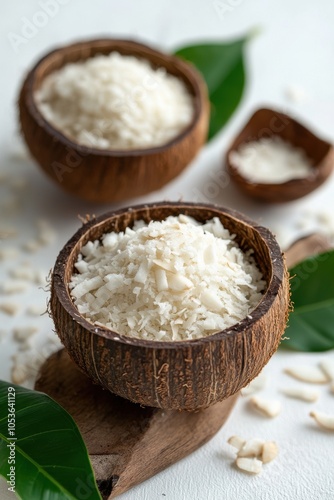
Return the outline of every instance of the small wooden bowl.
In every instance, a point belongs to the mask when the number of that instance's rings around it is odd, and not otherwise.
[[[80,42],[54,50],[41,58],[27,76],[22,86],[19,98],[19,109],[22,132],[30,152],[44,171],[64,190],[83,199],[95,202],[114,202],[144,195],[160,188],[177,176],[191,161],[205,142],[207,137],[209,109],[206,84],[194,67],[176,57],[159,52],[139,43],[123,40],[102,39]],[[125,150],[103,150],[80,145],[63,134],[46,120],[40,112],[34,100],[34,94],[46,76],[68,63],[84,60],[99,54],[108,54],[113,51],[117,51],[124,55],[133,55],[149,60],[153,66],[166,68],[168,72],[182,79],[194,98],[194,117],[189,126],[176,137],[164,145],[147,149]]]
[[[289,306],[289,280],[285,264],[279,247],[273,235],[266,229],[256,225],[237,212],[213,206],[188,203],[168,203],[164,202],[124,209],[101,216],[86,223],[65,246],[58,256],[52,278],[51,309],[57,333],[74,361],[92,380],[120,396],[143,405],[168,409],[196,410],[210,406],[235,394],[257,376],[276,350],[286,326]],[[210,336],[195,340],[172,342],[150,341],[130,338],[105,328],[95,326],[80,315],[69,294],[68,284],[74,271],[74,265],[83,245],[92,240],[99,239],[105,232],[124,231],[126,227],[132,227],[135,220],[164,220],[168,215],[186,214],[202,222],[217,216],[228,230],[236,236],[236,240],[243,250],[254,248],[254,256],[268,284],[262,300],[250,316],[233,326]]]
[[[308,194],[324,183],[332,172],[334,160],[333,145],[321,139],[294,119],[283,113],[270,109],[263,108],[256,111],[231,145],[226,155],[226,163],[229,174],[240,190],[249,196],[258,200],[269,203],[278,203],[291,201],[302,197]],[[244,143],[250,142],[272,136],[277,136],[297,147],[303,149],[312,163],[313,170],[312,174],[305,178],[292,180],[279,184],[255,183],[241,175],[238,169],[232,165],[229,158],[231,151],[236,150]]]

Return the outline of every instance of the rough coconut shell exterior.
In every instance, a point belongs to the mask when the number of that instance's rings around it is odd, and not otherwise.
[[[187,203],[159,203],[125,209],[90,220],[81,228],[65,246],[57,258],[52,279],[51,309],[57,333],[74,361],[92,380],[120,396],[143,405],[168,409],[195,410],[208,407],[235,394],[257,376],[277,349],[286,326],[289,306],[289,279],[280,249],[273,235],[266,229],[256,225],[237,212],[213,206]],[[158,342],[129,338],[107,329],[95,326],[81,316],[70,298],[68,286],[81,247],[89,241],[100,238],[104,232],[122,231],[128,226],[132,226],[135,220],[164,220],[168,215],[186,214],[201,222],[217,217],[230,232],[236,235],[236,240],[243,250],[253,248],[256,261],[268,283],[266,291],[261,302],[248,318],[225,330],[201,339],[177,342]]]
[[[332,172],[334,163],[334,150],[331,144],[319,138],[304,126],[286,114],[271,109],[263,108],[256,111],[231,145],[226,154],[226,165],[231,178],[243,193],[259,201],[270,203],[285,203],[306,196],[325,182]],[[244,143],[258,140],[262,138],[276,136],[300,149],[304,150],[311,163],[313,170],[311,174],[304,178],[292,179],[286,182],[275,184],[253,182],[242,175],[229,159],[231,151],[236,150]]]

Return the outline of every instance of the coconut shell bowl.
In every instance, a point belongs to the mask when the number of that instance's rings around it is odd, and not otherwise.
[[[286,326],[289,307],[289,280],[283,256],[273,235],[266,229],[255,224],[237,212],[215,206],[186,203],[171,203],[163,202],[124,209],[92,219],[85,223],[61,250],[53,271],[50,306],[57,333],[75,364],[93,381],[117,395],[142,405],[170,410],[187,410],[192,411],[206,408],[235,395],[259,373],[277,349]],[[206,337],[194,340],[167,342],[143,340],[127,337],[118,332],[92,324],[80,315],[70,296],[68,285],[72,275],[75,271],[74,265],[82,248],[88,241],[99,239],[106,232],[123,231],[137,220],[164,220],[167,216],[181,214],[188,215],[203,223],[217,216],[226,228],[236,236],[236,241],[243,250],[253,249],[255,259],[267,283],[262,300],[249,316],[233,326]]]
[[[321,139],[300,123],[288,115],[272,109],[263,108],[256,111],[232,143],[226,154],[225,162],[231,179],[244,194],[257,200],[268,203],[280,203],[292,201],[309,194],[323,184],[332,173],[334,162],[333,145]],[[239,171],[230,161],[230,153],[238,149],[242,144],[255,141],[265,137],[271,137],[277,136],[299,149],[303,150],[311,162],[312,172],[305,178],[294,179],[278,184],[263,183],[253,182],[242,175]]]
[[[28,74],[21,89],[19,99],[19,110],[22,133],[30,152],[43,171],[63,190],[85,200],[99,203],[115,202],[140,196],[159,189],[182,172],[195,156],[206,140],[208,127],[209,109],[206,84],[200,74],[189,64],[176,57],[162,53],[142,44],[125,40],[103,39],[79,42],[53,50],[40,59]],[[131,55],[148,60],[153,66],[166,68],[167,72],[183,80],[193,98],[194,114],[191,123],[176,137],[164,145],[147,149],[120,150],[114,149],[101,149],[84,146],[72,140],[50,124],[43,116],[39,110],[34,99],[35,91],[39,88],[45,77],[67,64],[85,60],[99,54],[107,55],[115,50],[123,55]]]

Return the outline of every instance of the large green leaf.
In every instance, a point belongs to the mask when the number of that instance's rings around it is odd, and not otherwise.
[[[334,251],[330,251],[307,259],[300,263],[290,270],[292,293],[292,300],[294,304],[294,310],[290,315],[288,328],[286,334],[289,339],[282,342],[282,346],[288,348],[303,351],[322,351],[334,348]]]
[[[0,381],[0,474],[8,480],[9,466],[15,467],[15,489],[18,496],[24,500],[61,500],[68,499],[77,500],[84,491],[85,497],[93,500],[101,498],[96,485],[93,472],[85,445],[78,429],[71,416],[51,398],[44,394],[26,389],[16,385]],[[15,430],[8,426],[8,418],[15,414]],[[10,455],[9,445],[15,442],[15,451]],[[15,394],[15,398],[8,399],[8,394]],[[8,463],[14,456],[15,464]],[[15,401],[15,406],[9,403]],[[11,413],[15,407],[15,413]]]
[[[244,38],[228,43],[209,43],[192,45],[181,48],[176,51],[175,55],[193,63],[202,74],[207,84],[208,88],[211,105],[211,111],[209,131],[209,140],[218,133],[227,122],[237,108],[242,96],[245,84],[245,74],[243,53],[245,44],[248,38]]]

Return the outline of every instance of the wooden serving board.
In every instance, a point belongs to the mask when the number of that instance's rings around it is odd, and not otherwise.
[[[66,351],[62,349],[48,358],[41,370],[34,389],[47,393],[70,413],[78,426],[87,447],[100,491],[104,499],[111,499],[162,470],[194,451],[210,439],[221,427],[227,419],[238,396],[237,394],[218,404],[194,413],[164,410],[140,406],[117,396],[92,383],[90,379],[79,370],[69,357]]]
[[[79,428],[87,447],[100,491],[104,499],[111,499],[150,477],[194,451],[210,439],[226,421],[237,399],[238,393],[222,402],[200,411],[191,413],[187,412],[171,411],[139,406],[115,395],[92,383],[76,366],[69,357],[66,351],[62,349],[47,359],[42,368],[35,385],[35,389],[47,393],[71,414]],[[289,267],[306,257],[329,249],[329,243],[319,235],[313,235],[296,242],[288,251],[286,255]]]

